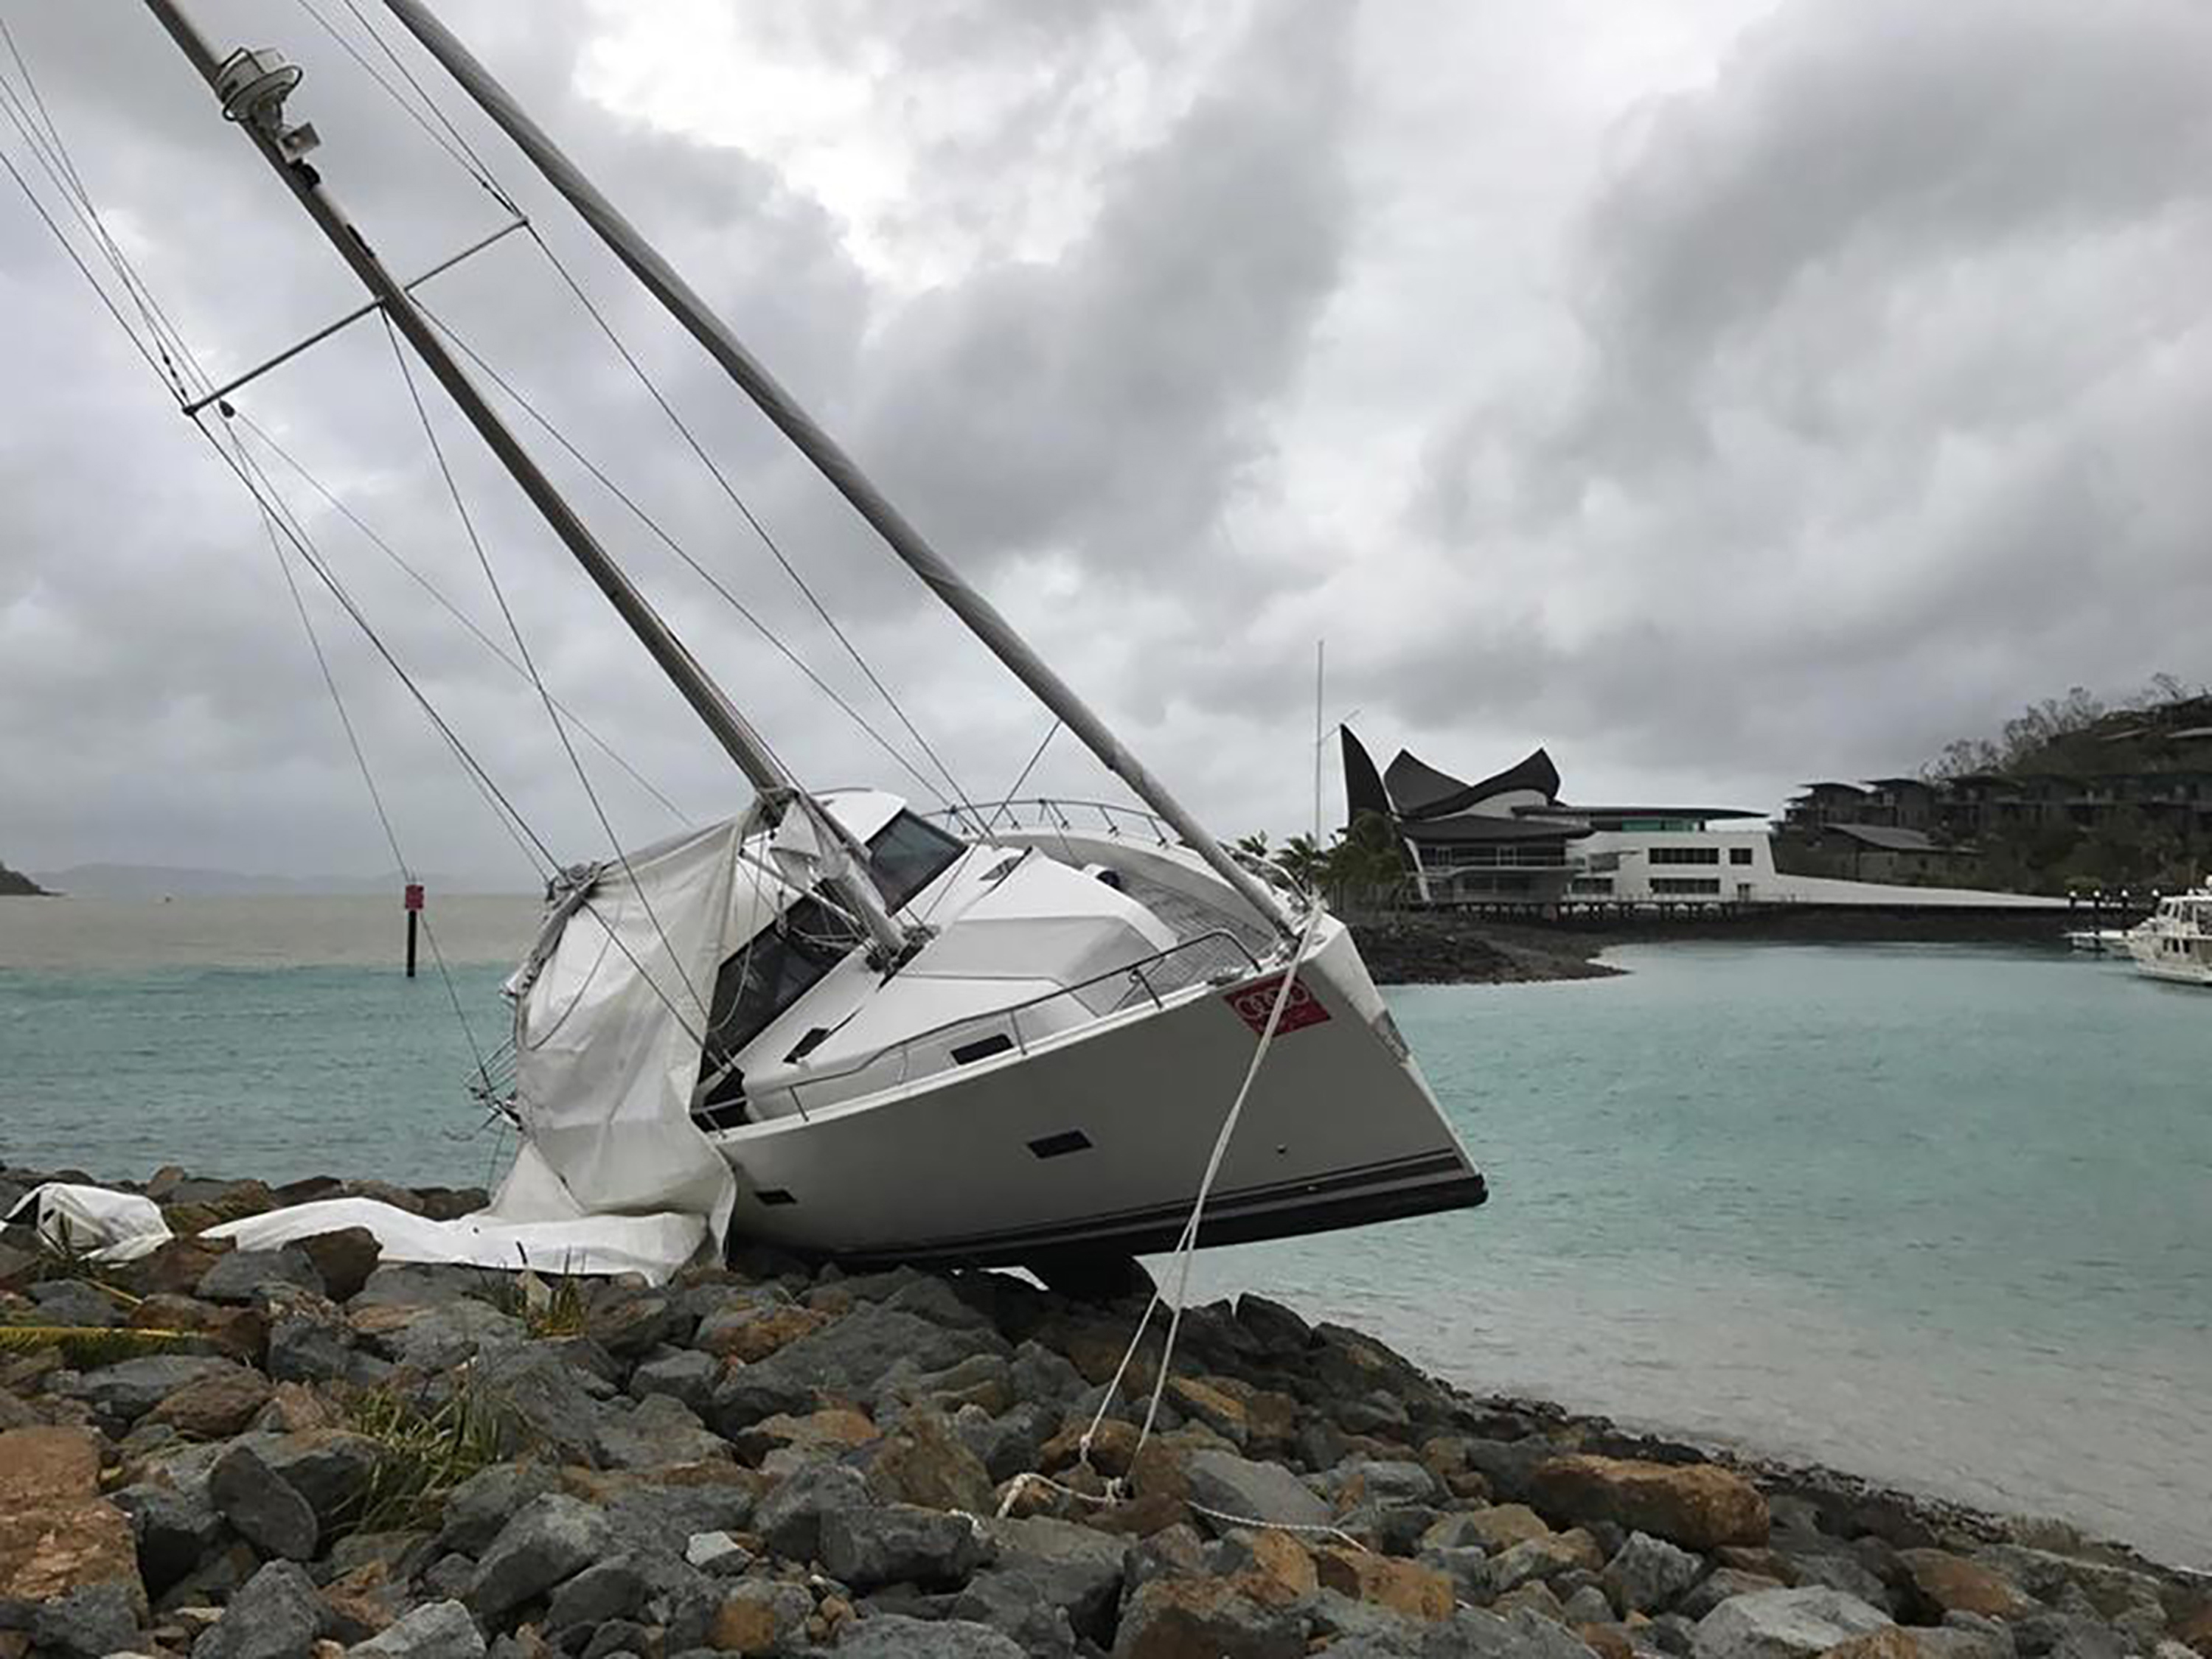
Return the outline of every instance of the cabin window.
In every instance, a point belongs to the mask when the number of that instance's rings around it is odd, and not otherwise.
[[[1729,859],[1732,865],[1740,866],[1747,866],[1753,863],[1753,849],[1747,846],[1729,848]]]
[[[887,908],[896,912],[958,860],[964,848],[960,841],[903,810],[868,841],[870,864]]]
[[[723,1071],[771,1023],[839,963],[855,944],[850,924],[816,898],[803,896],[785,909],[775,922],[725,961],[718,975],[702,1052],[702,1074],[708,1077]],[[742,1078],[732,1070],[709,1089],[698,1105],[708,1108],[742,1097]]]

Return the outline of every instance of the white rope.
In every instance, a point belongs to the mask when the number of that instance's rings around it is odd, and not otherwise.
[[[1364,1553],[1375,1553],[1371,1547],[1354,1534],[1332,1523],[1290,1522],[1267,1519],[1217,1509],[1185,1499],[1185,1506],[1194,1512],[1229,1525],[1334,1538]],[[1085,1492],[1033,1471],[1014,1476],[997,1512],[997,1519],[1007,1519],[1024,1492],[1033,1486],[1044,1488],[1085,1503],[1103,1507],[1119,1504],[1122,1498],[1110,1492],[1105,1495]]]
[[[1317,900],[1310,908],[1242,1082],[1218,1132],[1189,1215],[1175,1247],[1176,1273],[1175,1302],[1151,1397],[1132,1462],[1149,1441],[1169,1375],[1188,1291],[1189,1268],[1208,1200],[1259,1072],[1271,1049],[1309,948],[1325,911]],[[1090,1468],[1092,1444],[1139,1349],[1164,1294],[1157,1286],[1090,1424],[1078,1443],[1079,1462]],[[999,1513],[1004,1518],[1026,1485],[1036,1482],[1091,1502],[1111,1504],[1122,1501],[1123,1484],[1120,1477],[1109,1480],[1103,1498],[1073,1491],[1032,1470],[1015,1476]],[[1233,1516],[1191,1504],[1193,1510],[1235,1524],[1299,1528],[1254,1517]]]

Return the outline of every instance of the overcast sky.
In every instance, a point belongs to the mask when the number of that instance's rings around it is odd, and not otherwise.
[[[1548,744],[1574,797],[1773,806],[1800,779],[1903,770],[2050,690],[2212,678],[2212,12],[2188,0],[1656,0],[1644,5],[1014,1],[441,1],[439,10],[1146,761],[1222,831],[1297,829],[1310,816],[1314,642],[1328,640],[1328,700],[1384,759],[1400,746],[1472,775]],[[34,870],[99,860],[361,874],[392,865],[253,502],[193,431],[9,182],[0,187],[0,860]],[[237,373],[358,301],[348,275],[134,0],[26,1],[5,13],[104,220],[210,374]],[[388,35],[526,207],[971,795],[1003,793],[1049,718],[929,600],[386,19]],[[913,745],[536,248],[514,236],[422,291],[445,319],[894,743]],[[517,624],[551,690],[691,816],[738,811],[743,784],[447,406],[431,410]],[[322,133],[316,165],[390,264],[411,276],[504,217],[316,21],[381,61],[341,0],[205,0],[194,9],[217,45],[276,46],[307,68],[291,111]],[[383,330],[369,320],[253,386],[236,403],[512,652],[504,620],[441,484]],[[545,838],[568,858],[606,846],[538,696],[273,459],[276,481],[389,645]],[[807,782],[905,784],[898,769],[611,498],[563,461],[580,507]],[[526,880],[529,872],[393,678],[319,590],[309,607],[410,860],[431,869]],[[654,839],[675,821],[586,744],[580,751],[625,842]],[[1030,786],[1092,795],[1109,786],[1063,733]],[[0,150],[39,180],[23,142],[0,122]]]

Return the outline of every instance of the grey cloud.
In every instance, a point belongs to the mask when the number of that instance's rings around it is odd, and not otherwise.
[[[772,15],[752,52],[864,67],[908,186],[877,233],[943,260],[928,287],[890,279],[775,156],[695,139],[648,100],[606,108],[589,54],[626,9],[452,3],[452,22],[1159,770],[1225,829],[1305,821],[1312,641],[1328,636],[1332,711],[1359,706],[1364,732],[1473,769],[1550,741],[1575,793],[1684,793],[1765,805],[1804,772],[1892,771],[2054,685],[2128,685],[2154,667],[2202,678],[2212,349],[2198,298],[2212,244],[2203,15],[2181,3],[1780,5],[1659,86],[1577,82],[1619,23],[1571,6],[1510,21],[1451,8],[1255,7],[1235,27],[1152,0],[1102,7],[851,0]],[[155,391],[17,203],[0,198],[0,345],[30,396],[0,420],[0,856],[34,866],[98,857],[305,870],[388,865],[252,509]],[[25,9],[21,32],[89,176],[197,347],[239,368],[356,301],[344,276],[136,11],[110,31],[64,8]],[[457,98],[467,131],[973,789],[1005,788],[1044,730],[1043,714],[941,614]],[[833,682],[882,720],[872,695],[551,274],[514,240],[428,289],[434,304]],[[553,688],[696,814],[732,808],[736,781],[507,484],[434,410],[509,599]],[[499,620],[372,324],[240,398],[497,635]],[[398,268],[422,265],[497,222],[498,213],[297,10],[209,0],[210,33],[278,45],[304,62],[326,172]],[[413,670],[566,855],[602,845],[532,690],[489,659],[319,507],[312,528]],[[761,724],[816,781],[898,781],[880,756],[587,480],[578,501]],[[405,696],[321,598],[310,594],[335,670],[417,858],[451,868],[516,867]],[[1031,782],[1091,793],[1099,775],[1061,737]],[[595,763],[624,834],[657,835],[665,817]],[[1073,234],[1042,248],[1032,232],[1065,209]]]

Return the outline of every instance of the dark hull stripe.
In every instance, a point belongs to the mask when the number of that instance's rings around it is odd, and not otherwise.
[[[1244,1188],[1210,1198],[1198,1241],[1202,1246],[1240,1243],[1480,1205],[1487,1198],[1485,1179],[1453,1151],[1440,1151],[1318,1177]],[[1019,1261],[1042,1249],[1090,1243],[1134,1255],[1172,1249],[1188,1219],[1190,1199],[1133,1210],[1104,1212],[1028,1227],[878,1246],[843,1254],[854,1261],[934,1260],[988,1265]]]

